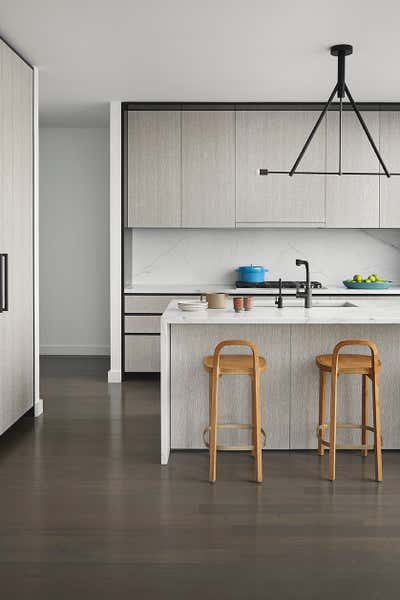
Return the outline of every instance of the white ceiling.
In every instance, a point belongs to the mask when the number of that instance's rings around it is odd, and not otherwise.
[[[0,0],[0,33],[40,69],[41,124],[49,126],[94,126],[107,124],[107,102],[111,99],[131,100],[268,101],[320,101],[328,96],[335,82],[337,61],[329,55],[328,48],[335,43],[353,43],[356,53],[348,59],[348,82],[355,98],[366,101],[400,101],[400,38],[399,34],[400,4],[399,0],[273,0]]]

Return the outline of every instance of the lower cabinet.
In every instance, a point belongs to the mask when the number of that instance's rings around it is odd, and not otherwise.
[[[125,372],[160,372],[160,335],[150,335],[134,334],[132,335],[125,335]]]
[[[179,298],[199,298],[198,293],[190,296],[175,296],[159,294],[155,295],[125,294],[124,334],[123,338],[124,348],[124,373],[160,373],[160,317],[172,300]]]

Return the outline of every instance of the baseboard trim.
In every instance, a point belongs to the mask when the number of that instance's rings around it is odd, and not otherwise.
[[[80,345],[76,346],[70,345],[40,345],[40,355],[45,356],[51,356],[55,355],[62,356],[64,355],[69,356],[110,356],[110,346],[84,345]]]
[[[122,374],[120,370],[109,370],[108,373],[108,382],[111,383],[121,383],[122,381]]]

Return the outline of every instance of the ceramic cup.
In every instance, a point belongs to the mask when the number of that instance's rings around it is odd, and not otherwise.
[[[233,304],[235,312],[238,312],[236,313],[243,311],[244,307],[244,298],[239,296],[237,296],[233,298]]]
[[[205,293],[201,295],[201,301],[207,301],[209,309],[221,309],[225,308],[226,304],[226,299],[227,295],[224,293]]]
[[[254,304],[254,297],[252,296],[247,296],[249,297],[244,297],[244,310],[247,311],[251,310],[253,308]]]

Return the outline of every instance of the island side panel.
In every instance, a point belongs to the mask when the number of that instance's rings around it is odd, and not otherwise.
[[[400,325],[291,325],[291,362],[292,368],[290,438],[290,448],[295,449],[313,449],[317,448],[316,429],[318,421],[319,372],[314,360],[318,354],[331,353],[336,343],[344,339],[367,338],[376,343],[383,365],[380,381],[382,426],[384,449],[400,449],[400,362],[399,353]],[[353,375],[343,375],[339,377],[338,390],[338,422],[361,423],[361,376]],[[360,443],[361,432],[341,430],[338,434],[338,443]],[[327,421],[329,418],[330,377],[327,375]],[[370,386],[369,393],[369,418],[372,425],[372,391]],[[348,347],[347,352],[366,352],[362,347]],[[370,444],[374,436],[370,433]]]
[[[208,325],[200,324],[171,325],[171,447],[175,449],[205,449],[202,433],[208,422],[208,376],[202,365],[204,356],[212,354],[218,342],[231,339],[246,339],[257,344],[261,355],[267,358],[267,371],[261,375],[262,423],[267,435],[267,449],[289,449],[290,366],[290,326],[260,325]],[[247,423],[251,422],[250,399],[250,378],[243,376],[226,376],[221,378],[220,389],[219,422],[238,422]],[[240,432],[222,431],[219,437],[220,443],[248,443],[249,432]],[[243,353],[243,348],[229,350]]]
[[[170,365],[170,326],[163,317],[161,318],[160,325],[160,345],[161,367],[160,395],[161,431],[161,464],[165,465],[168,464],[171,446],[170,439],[170,429],[171,425],[170,420],[171,407],[170,390],[170,380],[171,376]]]

